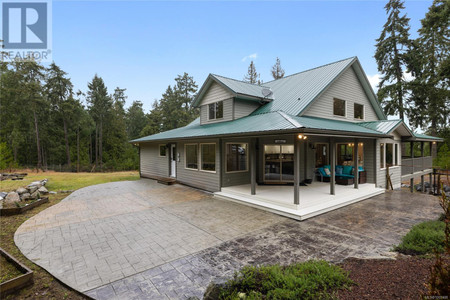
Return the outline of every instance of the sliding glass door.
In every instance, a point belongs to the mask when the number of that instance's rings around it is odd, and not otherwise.
[[[271,183],[278,183],[293,182],[294,174],[294,145],[264,145],[264,182]]]

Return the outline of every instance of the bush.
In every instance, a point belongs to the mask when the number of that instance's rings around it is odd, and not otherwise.
[[[401,243],[395,247],[395,251],[410,255],[420,255],[429,254],[433,253],[433,248],[440,252],[444,250],[445,227],[445,223],[442,221],[436,220],[438,221],[427,221],[414,226],[412,228],[403,238]]]
[[[241,271],[235,274],[233,279],[229,280],[221,291],[219,299],[326,299],[334,298],[333,293],[339,289],[343,288],[347,288],[353,283],[348,277],[348,273],[339,267],[322,260],[318,261],[309,261],[288,266],[279,266],[279,265],[255,267],[251,266],[244,267]]]

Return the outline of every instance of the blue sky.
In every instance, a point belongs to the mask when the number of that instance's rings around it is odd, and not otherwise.
[[[251,60],[243,58],[253,55],[257,70],[265,82],[271,80],[270,69],[278,55],[287,75],[352,56],[358,56],[369,78],[376,80],[377,70],[374,58],[375,42],[386,20],[384,8],[386,1],[227,1],[220,2],[194,1],[57,1],[53,1],[53,60],[68,73],[77,90],[86,91],[88,83],[96,73],[104,79],[111,94],[116,86],[127,89],[128,105],[134,100],[141,100],[147,113],[155,99],[159,99],[169,84],[173,86],[175,77],[186,72],[193,76],[200,87],[210,72],[242,80]],[[414,38],[422,20],[432,1],[406,1],[406,12],[411,19],[411,33]]]

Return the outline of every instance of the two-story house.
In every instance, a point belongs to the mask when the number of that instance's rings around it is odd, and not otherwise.
[[[215,193],[219,197],[259,207],[298,219],[303,219],[383,193],[386,187],[399,188],[402,180],[413,174],[422,176],[431,172],[431,148],[440,139],[424,135],[414,134],[402,120],[387,120],[357,57],[353,57],[258,85],[210,74],[197,94],[194,105],[200,109],[200,117],[187,126],[131,141],[140,148],[140,176],[150,178],[171,177],[180,183]],[[412,169],[401,162],[411,160]]]

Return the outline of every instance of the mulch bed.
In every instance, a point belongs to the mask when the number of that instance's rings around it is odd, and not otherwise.
[[[430,277],[430,267],[434,264],[434,259],[430,259],[415,257],[405,257],[394,260],[386,259],[357,259],[353,258],[345,260],[341,265],[342,268],[350,272],[349,277],[356,283],[351,290],[340,290],[338,293],[338,299],[420,299],[422,295],[426,292],[426,284]]]

